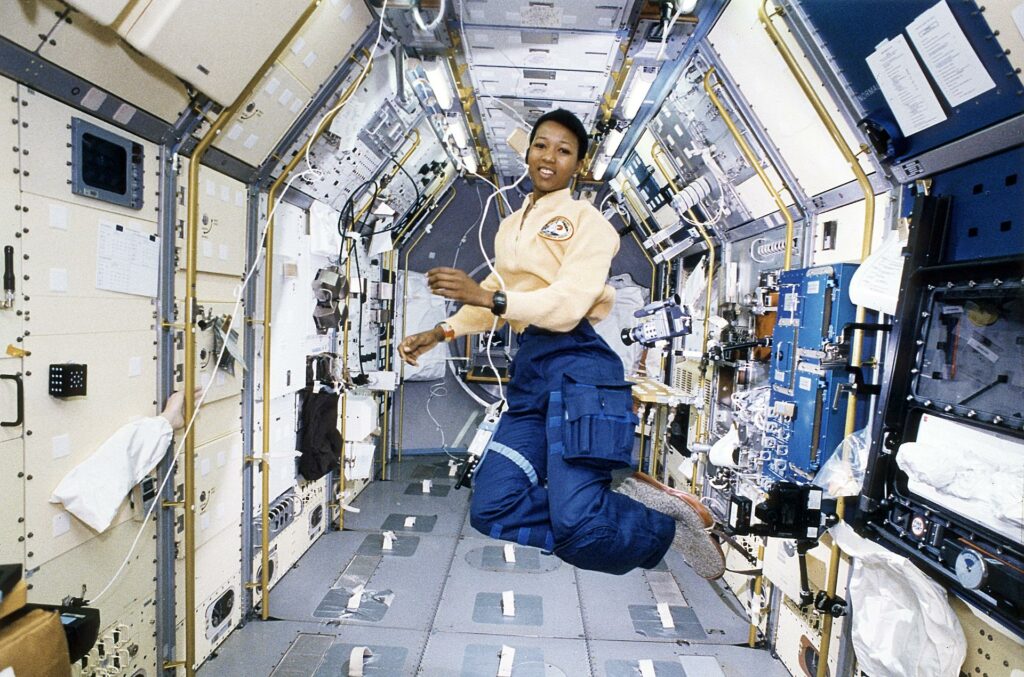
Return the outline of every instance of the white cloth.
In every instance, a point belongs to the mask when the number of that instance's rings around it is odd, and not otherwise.
[[[173,436],[173,431],[169,422],[161,416],[138,419],[121,427],[88,458],[69,472],[53,491],[50,502],[64,504],[65,509],[96,531],[103,532],[109,527],[127,493],[150,472],[164,455]]]
[[[631,328],[637,323],[633,313],[645,305],[647,290],[633,283],[628,275],[612,277],[608,283],[616,290],[614,303],[608,316],[594,325],[594,329],[619,356],[623,363],[626,374],[636,373],[643,347],[638,342],[626,347],[621,338],[621,331],[625,328]]]
[[[852,641],[860,670],[871,675],[891,677],[956,677],[966,656],[967,644],[958,617],[949,604],[945,589],[918,569],[907,559],[859,536],[845,523],[839,523],[829,531],[838,546],[854,559],[848,594],[852,618]]]
[[[432,293],[428,286],[425,273],[409,272],[406,281],[405,276],[399,275],[399,287],[397,298],[404,298],[406,303],[405,312],[405,336],[432,329],[446,318],[445,303],[443,298]],[[443,378],[445,370],[445,359],[448,353],[448,345],[440,344],[417,359],[418,366],[404,365],[404,379],[408,381],[431,381]],[[395,363],[402,359],[396,350]]]
[[[979,436],[971,447],[966,448],[952,441],[947,447],[931,443],[910,442],[900,445],[896,458],[899,467],[908,477],[908,487],[912,493],[936,502],[1013,539],[1019,543],[1024,543],[1024,463],[1020,461],[1019,448],[1000,446],[998,438],[989,437],[991,444],[985,445],[986,438]]]

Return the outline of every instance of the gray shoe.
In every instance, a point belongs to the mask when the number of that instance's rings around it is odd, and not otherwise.
[[[680,551],[686,561],[700,577],[712,580],[721,577],[725,570],[725,557],[720,545],[708,531],[715,524],[710,512],[698,499],[690,494],[673,489],[642,473],[635,473],[620,484],[616,491],[672,518],[677,523],[672,546]]]

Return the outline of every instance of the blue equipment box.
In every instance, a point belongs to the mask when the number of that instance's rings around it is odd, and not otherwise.
[[[843,439],[848,395],[840,386],[852,382],[847,366],[850,331],[843,341],[844,326],[855,323],[856,308],[849,298],[850,281],[858,265],[845,263],[783,272],[780,276],[778,310],[773,335],[773,351],[770,374],[771,387],[769,425],[763,439],[763,475],[767,484],[778,480],[809,482]],[[858,429],[866,418],[866,405],[862,403],[858,410]],[[873,342],[865,337],[863,355],[871,355]]]

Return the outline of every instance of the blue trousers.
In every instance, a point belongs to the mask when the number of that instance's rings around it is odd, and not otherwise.
[[[621,575],[637,567],[650,568],[658,564],[671,544],[675,527],[674,520],[610,489],[611,470],[566,461],[563,454],[561,389],[564,375],[583,383],[604,383],[623,380],[622,362],[585,320],[569,333],[553,333],[531,327],[523,333],[507,390],[508,407],[474,476],[471,509],[471,526],[486,535],[552,551],[564,561],[580,568]]]

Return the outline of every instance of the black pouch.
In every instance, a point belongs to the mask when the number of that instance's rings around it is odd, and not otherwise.
[[[569,462],[607,470],[631,466],[634,434],[638,419],[632,410],[632,384],[625,381],[597,384],[580,383],[566,374],[562,382],[564,459]]]

